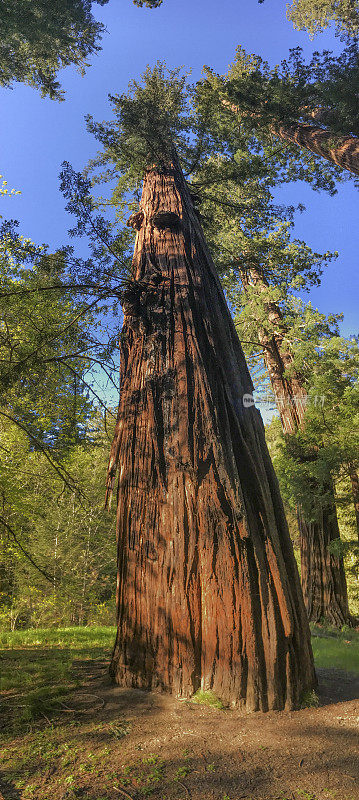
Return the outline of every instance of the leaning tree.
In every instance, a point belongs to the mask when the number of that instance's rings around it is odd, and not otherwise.
[[[186,136],[190,122],[185,113],[183,83],[174,72],[166,80],[162,66],[146,72],[143,86],[133,83],[130,95],[114,98],[116,121],[112,126],[89,124],[106,146],[101,161],[109,160],[132,177],[144,173],[139,210],[128,220],[136,231],[132,275],[123,293],[124,322],[121,337],[120,402],[108,473],[108,496],[113,490],[118,469],[117,508],[118,564],[117,603],[117,634],[110,672],[120,685],[169,690],[179,697],[189,697],[199,688],[213,691],[226,702],[263,710],[297,707],[302,692],[312,688],[315,682],[309,632],[297,570],[277,482],[265,443],[263,424],[258,411],[245,403],[253,388],[238,337],[174,146],[178,145],[181,155],[193,145]]]
[[[357,98],[351,87],[358,85],[359,57],[357,43],[351,43],[337,59],[329,52],[315,53],[310,63],[305,63],[300,47],[290,51],[289,58],[273,69],[259,56],[247,54],[241,46],[237,48],[235,61],[231,66],[227,75],[219,76],[206,67],[205,91],[211,92],[230,114],[235,116],[239,125],[250,133],[262,147],[267,148],[275,138],[277,149],[282,142],[289,158],[317,157],[354,175],[359,176],[359,127]]]

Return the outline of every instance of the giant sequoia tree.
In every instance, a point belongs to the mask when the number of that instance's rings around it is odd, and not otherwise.
[[[129,220],[137,232],[132,277],[123,295],[124,323],[121,338],[121,386],[118,418],[110,460],[108,485],[110,494],[119,468],[117,523],[118,547],[118,630],[110,672],[121,685],[165,689],[186,698],[199,688],[210,689],[228,703],[245,705],[249,709],[291,708],[297,706],[301,692],[313,686],[315,681],[306,616],[296,566],[276,480],[265,444],[263,424],[256,409],[246,408],[242,399],[253,389],[244,357],[173,143],[187,129],[178,82],[164,85],[163,74],[158,68],[145,76],[145,87],[134,85],[132,96],[115,98],[116,127],[97,126],[97,133],[106,146],[108,157],[123,168],[129,158],[145,171],[139,210]],[[173,120],[173,108],[181,111]]]

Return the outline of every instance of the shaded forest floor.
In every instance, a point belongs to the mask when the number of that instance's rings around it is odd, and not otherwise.
[[[313,643],[319,680],[318,704],[291,713],[245,714],[213,705],[201,703],[177,701],[168,696],[121,689],[110,684],[107,672],[110,649],[115,634],[111,628],[42,631],[28,631],[11,634],[0,634],[1,688],[0,798],[6,800],[102,800],[153,798],[157,800],[286,800],[359,800],[358,722],[359,718],[359,633],[347,632],[337,635],[320,627],[313,630]],[[317,703],[315,696],[309,702]]]

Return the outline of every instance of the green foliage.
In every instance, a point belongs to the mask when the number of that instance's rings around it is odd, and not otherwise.
[[[267,440],[274,465],[278,476],[283,499],[293,514],[299,502],[307,519],[318,520],[318,509],[329,500],[330,487],[327,478],[328,474],[335,485],[336,501],[341,538],[331,543],[331,552],[335,555],[344,557],[347,576],[349,597],[352,613],[358,613],[359,608],[358,563],[359,551],[357,530],[350,479],[350,473],[359,469],[358,455],[359,451],[359,349],[355,338],[347,339],[339,336],[336,317],[322,315],[309,304],[305,305],[300,300],[288,305],[284,319],[286,326],[286,338],[294,355],[293,369],[300,370],[307,393],[307,403],[304,429],[284,438],[278,418],[274,419],[267,429]]]
[[[94,323],[94,315],[87,312],[86,304],[66,290],[66,259],[64,253],[49,255],[44,247],[37,247],[29,240],[18,236],[14,226],[4,223],[0,232],[0,311],[1,315],[0,334],[0,406],[9,416],[25,425],[34,442],[51,442],[55,435],[64,441],[75,441],[81,439],[81,430],[91,409],[83,394],[82,377],[87,366],[86,351],[94,342],[89,329]]]
[[[114,568],[115,556],[112,552],[111,520],[103,515],[103,492],[109,439],[103,421],[90,402],[88,394],[91,390],[85,378],[89,366],[97,361],[111,372],[117,364],[108,364],[115,343],[102,340],[106,307],[100,300],[113,291],[109,278],[100,295],[96,280],[108,266],[108,260],[97,254],[96,267],[73,258],[69,249],[50,255],[44,246],[37,246],[18,234],[14,224],[2,223],[0,242],[0,489],[1,503],[0,526],[0,628],[88,621],[112,621]],[[94,276],[89,283],[88,273],[91,268]],[[95,308],[101,311],[101,320],[96,316]]]
[[[117,739],[121,739],[128,735],[131,729],[131,723],[127,720],[122,720],[117,723],[112,723],[109,727],[109,732],[113,737]]]
[[[137,189],[142,181],[144,171],[155,164],[159,167],[172,163],[175,148],[181,157],[186,155],[190,148],[189,133],[193,131],[193,120],[191,116],[189,89],[186,84],[186,75],[181,74],[181,68],[166,71],[165,65],[158,61],[154,68],[147,67],[141,81],[130,81],[127,94],[111,96],[115,120],[107,123],[95,123],[91,116],[87,118],[88,128],[104,146],[103,152],[94,165],[113,165],[116,177],[124,176],[120,182],[120,197],[126,188]],[[109,172],[109,177],[113,177],[113,172]]]
[[[112,527],[113,519],[103,512],[103,489],[107,464],[108,442],[100,416],[93,421],[91,436],[94,444],[72,446],[63,464],[67,474],[76,475],[78,485],[73,489],[68,487],[48,462],[42,452],[33,451],[25,434],[13,426],[2,426],[0,433],[0,491],[2,495],[2,528],[0,538],[0,622],[1,628],[55,625],[113,620],[114,607],[115,555]]]
[[[311,690],[304,693],[301,698],[300,706],[301,708],[314,707],[314,708],[318,707],[319,703],[319,699],[317,694],[315,690]]]
[[[73,63],[82,73],[87,65],[87,57],[100,49],[99,40],[105,29],[103,25],[95,20],[91,11],[94,2],[103,5],[109,0],[30,0],[12,0],[1,4],[0,25],[0,85],[11,86],[14,81],[20,81],[40,90],[42,95],[59,100],[63,100],[63,92],[56,78],[59,70]]]
[[[190,767],[187,765],[183,765],[178,768],[174,777],[175,782],[176,781],[181,781],[181,779],[186,777],[191,771]]]
[[[228,99],[236,103],[241,113],[241,124],[254,128],[271,125],[276,121],[291,124],[302,122],[315,124],[339,134],[359,133],[358,105],[351,89],[351,85],[358,83],[359,71],[359,56],[356,44],[349,44],[338,57],[329,51],[315,52],[308,63],[304,60],[302,48],[298,47],[289,50],[289,57],[273,68],[259,56],[247,54],[242,47],[237,48],[236,58],[223,82]]]
[[[275,183],[300,179],[308,182],[315,189],[322,189],[335,193],[335,181],[349,179],[344,171],[308,150],[290,144],[273,135],[273,130],[281,124],[289,126],[307,122],[328,130],[334,137],[359,132],[357,101],[350,87],[358,82],[359,68],[357,47],[352,43],[336,59],[331,52],[315,53],[309,63],[305,63],[301,48],[292,48],[288,58],[272,69],[260,56],[247,54],[242,47],[237,48],[236,59],[225,76],[216,75],[209,67],[205,69],[206,80],[197,85],[196,93],[199,112],[209,116],[209,124],[223,145],[232,146],[235,139],[235,128],[252,152],[258,154],[265,159]]]
[[[192,696],[191,701],[199,704],[206,705],[219,709],[223,709],[225,707],[221,701],[213,692],[209,690],[205,691],[199,690]]]
[[[357,0],[314,0],[294,0],[291,6],[287,6],[287,16],[293,23],[295,29],[300,30],[307,30],[312,38],[316,34],[321,32],[333,23],[335,24],[337,32],[343,37],[357,36],[359,32],[359,5]]]
[[[293,324],[288,331],[288,337],[291,341],[294,355],[294,366],[300,368],[306,382],[308,396],[305,429],[281,444],[274,457],[283,478],[282,488],[289,502],[294,503],[294,494],[308,512],[307,482],[313,474],[319,479],[328,469],[334,480],[348,479],[351,468],[358,469],[359,373],[359,350],[355,339],[347,340],[339,336],[331,321],[308,306],[297,304]],[[309,458],[310,452],[319,445],[319,452],[315,459]],[[298,459],[298,455],[306,453],[308,458]],[[324,324],[327,324],[327,333],[323,333]],[[291,321],[288,314],[286,322]]]
[[[0,85],[10,87],[16,82],[23,82],[41,91],[41,95],[56,100],[64,100],[64,92],[57,77],[60,70],[70,65],[75,65],[82,75],[89,64],[87,58],[101,49],[101,39],[106,30],[104,25],[96,20],[92,12],[92,7],[96,4],[104,6],[109,0],[10,0],[1,3],[0,20]],[[162,0],[133,0],[135,5],[155,8],[161,5]]]
[[[154,8],[158,7],[162,4],[163,0],[133,0],[135,5],[142,7],[145,6],[150,8]]]
[[[259,319],[264,322],[268,317],[264,304],[276,302],[280,306],[284,305],[288,290],[308,288],[319,283],[323,268],[336,255],[329,252],[321,254],[312,251],[306,243],[292,237],[294,208],[274,205],[269,187],[255,175],[248,174],[240,180],[229,177],[216,185],[206,186],[207,164],[195,176],[193,183],[201,192],[200,208],[203,219],[202,223],[210,249],[233,307],[246,316],[246,334],[257,329]],[[249,275],[252,267],[258,269],[268,285],[263,295],[263,285],[251,288],[250,297],[239,292],[243,270]],[[245,334],[246,340],[257,337]]]

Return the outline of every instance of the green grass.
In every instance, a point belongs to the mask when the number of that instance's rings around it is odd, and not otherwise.
[[[111,627],[72,627],[68,628],[36,629],[0,633],[0,689],[3,693],[2,710],[6,710],[11,725],[20,731],[40,717],[49,716],[65,702],[66,695],[81,684],[81,677],[75,661],[93,662],[109,658],[115,635],[115,629]],[[338,631],[320,626],[312,626],[312,640],[315,663],[318,668],[335,668],[359,674],[359,631],[348,629]],[[192,698],[194,702],[220,709],[224,706],[212,692],[199,690]],[[121,730],[113,731],[113,736],[120,738],[125,732]]]
[[[211,691],[205,691],[199,690],[192,696],[191,701],[200,704],[205,705],[219,709],[224,709],[224,706],[221,700]]]
[[[359,632],[348,628],[341,631],[319,626],[312,626],[312,645],[316,668],[334,668],[350,672],[359,674]]]
[[[111,627],[77,627],[21,630],[12,632],[0,632],[0,648],[29,647],[36,647],[40,645],[44,647],[75,647],[73,648],[110,647],[113,645],[115,634],[115,628]]]
[[[1,661],[0,680],[0,689],[3,694],[1,704],[10,728],[20,731],[39,717],[49,716],[52,712],[60,707],[68,694],[82,682],[78,669],[74,664],[76,660],[93,662],[109,657],[115,634],[114,628],[74,628],[57,629],[33,629],[0,634],[0,657]]]

